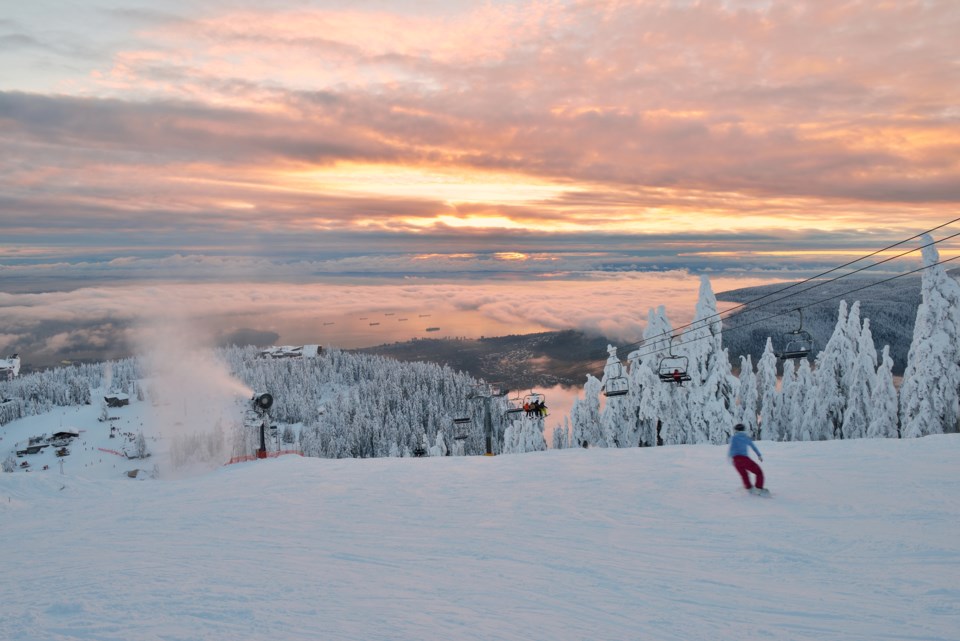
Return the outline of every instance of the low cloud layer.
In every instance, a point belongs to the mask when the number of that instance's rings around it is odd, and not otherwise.
[[[240,342],[295,344],[316,343],[348,348],[433,336],[488,336],[573,328],[623,341],[638,340],[649,308],[665,303],[677,325],[691,319],[700,280],[682,271],[647,274],[591,274],[575,280],[559,279],[524,280],[511,283],[465,282],[314,285],[268,283],[168,284],[87,288],[47,294],[5,294],[0,297],[0,312],[7,321],[7,332],[0,336],[0,351],[20,351],[25,365],[46,366],[64,360],[119,357],[132,354],[167,353],[158,347],[170,343],[169,336],[178,336],[178,346],[189,336],[191,346],[204,347]],[[718,290],[764,283],[771,279],[719,277],[712,282]],[[441,332],[424,333],[428,326],[441,327]],[[189,353],[190,347],[175,349],[176,354]]]

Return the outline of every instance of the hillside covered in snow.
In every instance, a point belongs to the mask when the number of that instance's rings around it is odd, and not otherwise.
[[[0,562],[0,615],[3,637],[11,641],[327,640],[631,641],[744,640],[795,641],[903,639],[954,641],[960,631],[959,544],[956,532],[960,524],[959,435],[912,439],[868,439],[807,443],[760,443],[772,499],[745,494],[722,446],[694,445],[623,449],[573,449],[491,457],[394,458],[333,460],[290,456],[222,467],[214,473],[182,480],[141,482],[87,477],[83,467],[75,471],[0,475],[0,518],[6,550]]]
[[[170,345],[137,359],[49,370],[0,382],[0,517],[7,549],[0,563],[0,630],[13,641],[288,639],[663,640],[956,639],[960,628],[956,575],[960,561],[957,409],[960,380],[960,286],[930,254],[903,384],[894,387],[889,349],[878,350],[858,303],[841,302],[834,332],[813,362],[777,358],[771,341],[755,367],[746,355],[738,377],[732,373],[708,279],[703,279],[694,323],[680,347],[662,309],[650,310],[646,342],[624,361],[611,345],[602,378],[589,377],[567,423],[554,431],[548,451],[542,414],[522,410],[524,399],[443,366],[326,350],[309,358],[278,358],[248,347],[205,352]],[[726,457],[731,426],[739,420],[758,438],[771,499],[747,494]],[[664,378],[657,365],[683,354],[686,384]]]

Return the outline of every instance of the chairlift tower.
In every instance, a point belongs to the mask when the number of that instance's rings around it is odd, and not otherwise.
[[[484,427],[486,456],[493,456],[493,427],[490,403],[492,398],[505,396],[509,391],[495,385],[484,385],[482,386],[477,386],[472,393],[468,396],[468,400],[479,399],[483,401],[483,419]]]

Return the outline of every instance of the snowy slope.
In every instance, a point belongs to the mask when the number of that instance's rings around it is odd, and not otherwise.
[[[705,445],[619,450],[579,449],[506,456],[421,459],[321,460],[294,456],[229,466],[190,479],[137,482],[102,467],[38,473],[0,474],[0,521],[5,553],[0,568],[0,637],[13,640],[152,640],[331,639],[678,640],[954,640],[960,637],[960,479],[956,473],[960,435],[907,440],[866,440],[813,443],[760,443],[774,499],[755,498],[744,493],[722,447]]]
[[[30,437],[48,436],[61,431],[74,431],[80,435],[67,446],[69,455],[57,458],[57,447],[47,447],[38,453],[17,457],[18,474],[26,472],[18,467],[28,462],[30,471],[45,474],[60,473],[61,463],[65,475],[80,475],[88,479],[126,477],[126,472],[136,469],[151,471],[155,463],[172,473],[167,456],[171,439],[185,429],[177,416],[169,417],[146,402],[131,401],[130,405],[108,409],[109,419],[100,421],[102,391],[93,394],[96,402],[90,405],[58,408],[50,413],[22,418],[0,427],[0,460],[28,447]],[[134,437],[141,432],[145,434],[150,457],[142,460],[126,458],[125,453],[135,454]],[[158,421],[158,417],[164,417],[165,421]]]

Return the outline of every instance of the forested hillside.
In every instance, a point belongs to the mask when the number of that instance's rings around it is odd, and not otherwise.
[[[814,356],[828,341],[838,320],[839,300],[860,301],[860,315],[871,320],[872,335],[879,349],[888,344],[896,375],[901,375],[906,363],[921,293],[920,277],[916,275],[878,284],[878,279],[852,278],[826,283],[811,282],[788,289],[793,283],[784,283],[717,293],[717,301],[739,303],[758,302],[743,310],[735,310],[723,319],[724,343],[735,362],[742,355],[750,355],[755,363],[761,357],[768,337],[776,344],[784,334],[800,327],[811,334],[817,347]],[[796,312],[796,308],[803,308],[802,313]]]
[[[542,421],[506,411],[510,401],[497,389],[449,367],[428,363],[406,363],[380,356],[348,353],[332,348],[313,358],[264,358],[256,347],[219,349],[214,356],[228,373],[250,391],[271,393],[274,399],[269,418],[304,455],[334,458],[355,457],[410,456],[422,450],[435,454],[483,454],[487,448],[485,413],[488,417],[493,452],[509,451],[533,431],[543,448]],[[138,358],[99,364],[70,366],[38,372],[0,383],[0,426],[22,417],[48,413],[52,408],[103,402],[104,393],[126,393],[132,403],[150,403],[159,414],[170,404],[185,407],[197,403],[230,405],[219,416],[237,415],[236,408],[249,405],[249,398],[235,394],[230,398],[203,397],[204,390],[172,391]],[[230,437],[226,454],[237,456],[253,454],[259,434],[238,422],[223,426],[221,418],[204,425],[199,416],[179,436],[189,441],[177,451],[189,453],[191,442],[200,445],[202,433],[223,431]],[[199,398],[170,398],[180,394],[191,394]],[[93,398],[91,390],[97,390],[102,396]],[[191,423],[190,416],[176,418]]]

